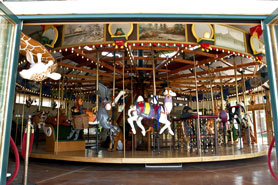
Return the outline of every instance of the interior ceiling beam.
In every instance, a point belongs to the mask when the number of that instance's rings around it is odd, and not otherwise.
[[[172,84],[169,86],[178,88],[191,89],[196,89],[196,87],[194,86],[189,86],[176,84]],[[203,86],[198,86],[197,89],[199,90],[210,91],[210,88],[202,87]],[[213,91],[220,91],[220,89],[215,87],[213,87]]]
[[[189,85],[195,85],[196,83],[196,81],[188,81],[184,82],[173,82],[176,84],[180,84],[180,85],[184,84]],[[210,82],[197,82],[197,85],[210,85]],[[225,82],[223,83],[222,84],[225,85],[236,85],[236,83],[234,82],[227,83]],[[215,85],[220,86],[221,84],[222,83],[218,82],[212,82],[211,84],[215,86]]]
[[[69,78],[75,79],[79,78],[84,79],[96,80],[96,76],[83,75],[67,74],[60,74],[63,76]],[[111,82],[111,78],[103,77],[99,77],[99,81],[100,80],[104,82]]]
[[[194,61],[190,60],[187,60],[176,58],[172,60],[175,62],[187,64],[194,65]]]
[[[152,71],[153,69],[149,67],[136,67],[136,70],[139,71]],[[170,72],[170,70],[162,69],[160,69],[156,71],[160,72]],[[125,71],[129,71],[129,72],[134,68],[125,68]]]
[[[206,52],[196,50],[192,50],[183,48],[182,50],[184,51],[182,52],[194,54],[197,55],[199,55],[211,58],[213,58],[217,57],[217,54],[214,54]]]
[[[227,55],[225,53],[221,53],[219,54],[215,54],[210,56],[215,56],[215,58],[211,57],[204,59],[195,63],[198,65],[196,66],[205,67],[204,65],[215,60],[223,57]],[[187,70],[193,68],[194,68],[194,62],[193,60],[193,64],[189,65],[186,65],[177,69],[171,71],[170,74],[172,75],[182,71]],[[165,76],[165,74],[161,74],[161,75],[158,76],[161,77]],[[196,52],[199,53],[199,51],[194,51],[194,55]],[[189,51],[191,51],[190,49]]]
[[[95,63],[97,62],[97,58],[92,56],[88,56],[90,55],[83,53],[85,52],[81,52],[84,50],[80,50],[76,49],[78,50],[74,50],[75,52],[82,56],[83,56],[91,61],[94,61]],[[100,60],[99,59],[100,65],[101,65],[105,68],[110,70],[113,71],[114,69],[114,67],[113,66],[106,63]],[[117,73],[123,76],[123,75],[128,76],[128,74],[122,74],[124,73],[120,70],[116,68],[115,71]]]
[[[222,79],[228,79],[236,77],[233,75],[222,75],[220,76],[213,76],[213,78],[212,76],[213,80]],[[176,82],[189,81],[193,81],[196,79],[194,78],[180,78],[182,79],[168,80],[171,82]],[[244,74],[244,77],[249,78],[253,77],[260,76],[259,74],[254,74],[256,75],[250,74]],[[210,77],[197,77],[197,80],[209,80],[212,78]]]
[[[228,67],[217,68],[215,69],[211,68],[210,67],[211,71],[205,71],[197,72],[196,75],[202,75],[206,74],[219,72],[223,71],[230,70],[234,69],[234,67],[235,66],[230,66]],[[173,76],[172,76],[167,79],[171,79],[170,80],[184,77],[188,77],[195,76],[195,73],[189,73],[187,74],[180,74]],[[243,64],[236,65],[236,67],[235,68],[238,69],[247,67],[251,66],[258,65],[258,62],[252,62]]]
[[[220,58],[220,61],[228,66],[234,66],[234,64],[222,58]]]
[[[88,68],[77,67],[73,65],[64,63],[62,62],[57,62],[58,65],[61,66],[77,70],[90,73],[95,74],[97,74],[97,71],[96,70],[86,69]],[[99,72],[99,74],[100,76],[113,77],[113,75],[109,73],[101,72]],[[121,78],[118,76],[116,76],[116,78]]]
[[[65,79],[65,83],[94,83],[95,85],[96,80],[90,79],[92,80],[73,80]]]
[[[72,61],[72,58],[76,57],[76,54],[73,53],[68,55],[61,57],[63,58],[56,59],[59,60],[64,60],[71,59]]]
[[[85,84],[87,85],[79,84],[72,84],[74,85],[68,85],[63,87],[66,89],[74,88],[81,87],[79,88],[83,87],[81,88],[92,87],[94,89],[95,89],[95,85],[91,84]],[[52,85],[52,87],[57,88],[59,87],[58,83],[57,85]]]

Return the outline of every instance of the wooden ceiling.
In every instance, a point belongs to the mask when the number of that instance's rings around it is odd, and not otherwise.
[[[121,49],[117,49],[114,47],[96,47],[88,49],[83,48],[77,49],[65,48],[57,50],[53,52],[59,66],[58,71],[63,77],[59,82],[63,81],[64,87],[76,91],[89,92],[94,93],[97,73],[97,64],[99,64],[99,80],[110,88],[113,88],[114,65],[115,67],[115,87],[122,90],[124,81],[124,87],[130,89],[138,89],[142,88],[146,89],[150,92],[154,91],[153,76],[153,70],[155,67],[155,78],[157,94],[161,93],[165,87],[169,87],[180,94],[188,94],[197,89],[203,91],[219,91],[221,86],[236,86],[235,78],[240,81],[243,76],[245,80],[257,76],[256,72],[260,64],[247,54],[241,54],[230,51],[224,51],[215,48],[206,52],[197,46],[188,47],[174,46],[160,46],[154,45],[140,46],[131,44]],[[50,88],[58,88],[59,84],[49,79],[44,84],[51,82]],[[242,75],[242,70],[245,73]],[[235,77],[235,70],[237,77]]]

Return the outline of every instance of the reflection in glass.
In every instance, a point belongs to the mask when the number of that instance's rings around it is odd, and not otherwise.
[[[10,76],[10,67],[12,64],[12,54],[13,43],[14,25],[1,11],[0,16],[0,67],[0,135],[3,135],[4,125],[2,125],[6,118],[6,107],[9,94],[7,86]],[[0,148],[2,148],[2,141],[2,137],[0,137]]]

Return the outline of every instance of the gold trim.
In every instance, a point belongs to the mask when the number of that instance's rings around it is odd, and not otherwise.
[[[64,45],[60,47],[54,48],[53,49],[55,50],[69,48],[78,47],[81,46],[79,47],[91,45],[96,45],[101,44],[99,45],[104,44],[111,44],[114,42],[112,41],[104,41],[106,42],[102,41],[104,42],[100,42],[86,43],[71,45],[65,45],[64,47]]]
[[[46,25],[45,28],[44,32],[42,33],[42,37],[46,32],[47,30],[52,29],[53,29],[55,33],[55,37],[51,43],[52,44],[46,44],[44,45],[52,48],[54,48],[55,43],[57,42],[58,36],[58,32],[57,28],[52,25]]]
[[[104,33],[103,39],[105,43],[107,40],[106,41],[107,37],[106,39],[107,31],[107,24],[104,24],[104,30],[103,35]]]
[[[253,32],[255,33],[250,37],[250,45],[254,56],[255,55],[260,53],[262,52],[258,52],[254,47],[253,40],[254,37],[258,39],[259,42],[263,45],[264,45],[264,42],[261,40],[259,38],[257,34],[257,32]]]
[[[138,42],[140,37],[139,26],[141,24],[137,23],[137,40]]]
[[[123,23],[126,24],[130,24],[130,29],[128,33],[126,35],[125,33],[126,38],[128,38],[132,32],[133,30],[133,23]],[[115,35],[111,32],[111,24],[112,26],[111,22],[108,26],[108,30],[110,35],[111,35],[111,37]],[[116,23],[119,24],[121,23]]]
[[[214,39],[201,38],[199,38],[198,40],[197,38],[197,43],[198,43],[202,40],[214,41]]]
[[[195,25],[197,24],[192,24],[192,26],[191,30],[193,34],[194,37],[196,38],[197,42],[201,40],[199,39],[202,39],[202,36],[201,38],[199,37],[198,36],[195,31]],[[209,38],[209,39],[213,39],[214,35],[214,30],[212,26],[212,24],[206,24],[210,27],[211,33],[211,34]]]
[[[247,48],[247,40],[245,32],[244,34],[244,39],[245,49],[246,53],[248,51]]]
[[[188,42],[188,35],[187,24],[184,24],[185,32],[185,42]]]

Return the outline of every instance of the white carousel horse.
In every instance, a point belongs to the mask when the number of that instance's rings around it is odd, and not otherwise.
[[[128,122],[132,129],[133,134],[137,134],[133,122],[136,121],[137,125],[141,128],[141,132],[144,137],[146,133],[146,131],[144,127],[141,122],[144,118],[147,119],[155,119],[159,121],[159,123],[163,123],[164,125],[161,129],[159,133],[160,134],[161,134],[168,128],[169,133],[174,136],[174,134],[171,128],[171,122],[167,119],[167,115],[170,114],[173,107],[172,98],[174,96],[176,96],[176,93],[171,90],[167,89],[166,89],[163,94],[165,97],[164,102],[164,106],[159,106],[158,102],[152,102],[155,104],[150,104],[146,102],[143,102],[143,100],[142,96],[139,96],[135,105],[132,105],[128,111],[128,117],[129,115]]]

